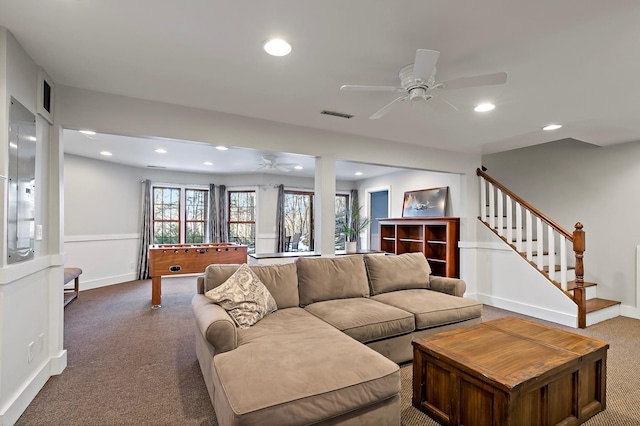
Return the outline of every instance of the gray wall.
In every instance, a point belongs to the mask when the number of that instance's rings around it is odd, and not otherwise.
[[[638,186],[640,182],[640,141],[604,147],[600,147],[569,139],[500,153],[483,156],[482,162],[488,169],[487,173],[571,232],[578,221],[582,223],[586,232],[585,279],[598,284],[598,297],[621,301],[624,305],[636,307],[636,248],[640,242],[640,231]]]

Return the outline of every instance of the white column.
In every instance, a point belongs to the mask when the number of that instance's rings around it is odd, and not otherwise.
[[[49,252],[52,257],[54,265],[49,271],[50,286],[49,303],[49,348],[51,359],[51,375],[61,374],[67,364],[67,354],[63,344],[64,317],[63,290],[63,269],[65,260],[64,245],[64,175],[62,129],[58,124],[50,127],[48,142],[49,146],[48,173],[48,191],[49,191],[47,228],[44,232]]]
[[[325,256],[333,256],[335,253],[335,202],[336,186],[335,157],[324,156],[322,157],[317,157],[315,163],[315,187],[314,206],[315,252]]]

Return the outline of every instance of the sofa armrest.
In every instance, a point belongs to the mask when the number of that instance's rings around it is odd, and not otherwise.
[[[466,290],[466,285],[465,281],[461,279],[444,277],[431,275],[430,278],[430,286],[431,290],[432,290],[459,297],[463,297]]]
[[[214,348],[216,354],[232,350],[237,347],[237,333],[235,323],[224,309],[201,294],[195,294],[192,300],[192,306],[197,329],[203,336]]]

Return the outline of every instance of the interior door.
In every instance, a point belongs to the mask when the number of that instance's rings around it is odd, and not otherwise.
[[[370,234],[370,241],[369,248],[372,250],[380,250],[379,224],[377,218],[387,218],[389,214],[389,190],[380,190],[380,191],[370,192],[370,216],[371,220],[369,236]]]

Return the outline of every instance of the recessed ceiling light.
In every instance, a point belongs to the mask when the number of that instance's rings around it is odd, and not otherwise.
[[[492,110],[495,109],[495,105],[490,103],[483,103],[485,104],[480,104],[475,107],[474,110],[474,111],[479,112],[487,112]]]
[[[294,165],[294,169],[298,170],[302,170],[303,168],[304,167],[300,165],[296,165],[295,167]]]
[[[221,151],[225,151],[229,149],[228,147],[224,146],[217,146],[216,149]]]
[[[207,161],[203,163],[203,164],[207,166],[211,166],[214,164],[212,163],[213,162]]]
[[[357,176],[359,176],[363,175],[363,172],[357,171],[359,172],[355,172],[356,177]]]
[[[558,124],[550,124],[544,127],[543,126],[543,130],[549,131],[554,130],[556,130],[562,127],[562,125]]]
[[[289,54],[292,49],[290,44],[284,40],[280,39],[271,39],[264,43],[263,47],[265,51],[269,54],[273,56],[285,56]]]
[[[107,151],[101,151],[100,154],[104,156],[112,156],[113,154],[111,152]]]
[[[157,153],[164,154],[168,151],[162,148],[159,148],[154,151]]]
[[[16,144],[12,142],[8,144],[10,145],[9,146],[14,149],[17,149],[18,148],[17,144]]]
[[[29,136],[28,135],[27,140],[35,142],[36,140],[37,142],[37,138],[34,136]]]
[[[96,135],[96,132],[91,130],[80,130],[79,132],[86,135],[93,136],[91,135]]]

